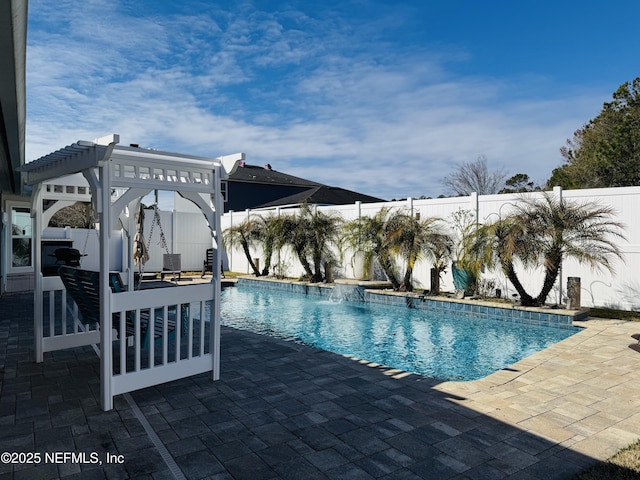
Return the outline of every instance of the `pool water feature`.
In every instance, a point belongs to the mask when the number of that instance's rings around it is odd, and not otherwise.
[[[354,302],[365,302],[364,287],[356,284],[340,283],[335,283],[328,300],[335,302],[349,301]]]
[[[441,380],[471,380],[485,377],[574,334],[581,329],[574,327],[563,329],[512,323],[488,319],[469,318],[454,312],[446,314],[395,306],[348,301],[334,302],[325,297],[298,295],[242,286],[222,290],[221,313],[223,325],[302,343],[335,353],[354,357]]]

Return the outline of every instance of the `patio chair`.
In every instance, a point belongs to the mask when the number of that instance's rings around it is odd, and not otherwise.
[[[203,278],[206,272],[209,271],[213,273],[213,268],[214,252],[213,248],[208,248],[206,251],[205,260],[204,258],[203,264],[201,278]]]
[[[82,317],[81,321],[86,324],[100,323],[100,272],[86,270],[65,266],[61,266],[57,271],[67,291],[77,305]],[[119,338],[132,337],[135,332],[135,312],[126,312],[125,332],[123,337],[119,331],[120,321],[118,314],[113,315],[113,328],[118,331]],[[141,347],[146,350],[150,345],[149,312],[140,311]],[[110,288],[115,293],[124,292],[122,280],[118,272],[110,272],[109,277]],[[155,315],[153,331],[154,344],[162,341],[163,327],[163,320],[162,316]],[[176,323],[176,312],[170,312],[167,323],[168,339],[175,338]],[[189,312],[188,305],[182,305],[181,312],[182,321],[181,326],[183,334],[188,332],[188,318]]]

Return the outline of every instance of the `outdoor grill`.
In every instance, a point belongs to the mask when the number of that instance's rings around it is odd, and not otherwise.
[[[87,255],[80,254],[79,249],[63,247],[65,248],[58,248],[53,252],[55,253],[48,255],[56,258],[56,265],[62,265],[78,267],[80,266],[80,258]]]

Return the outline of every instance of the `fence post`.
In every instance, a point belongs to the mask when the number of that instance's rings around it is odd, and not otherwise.
[[[233,250],[235,249],[229,248],[227,252],[228,262],[228,268],[230,272],[233,272]],[[233,210],[229,210],[229,224],[228,228],[232,228],[233,226],[233,215],[234,211]]]
[[[562,304],[563,286],[563,280],[562,263],[563,259],[561,256],[561,261],[559,270],[558,275],[558,296],[557,303],[558,305]],[[553,188],[553,192],[557,197],[559,202],[562,202],[563,196],[563,190],[561,186],[556,186]]]
[[[248,222],[250,218],[251,212],[252,211],[248,208],[245,210],[246,214],[246,221]],[[247,261],[246,272],[248,274],[253,273],[251,270],[251,266],[249,261]]]
[[[475,224],[479,223],[479,197],[477,193],[478,192],[471,192],[470,197],[469,195],[470,204],[471,208],[474,213],[475,219]]]
[[[282,263],[281,256],[281,248],[278,248],[277,255],[277,267],[282,273],[282,268],[281,261]],[[278,218],[281,216],[281,208],[282,207],[278,206],[275,209],[275,213]]]
[[[171,223],[172,227],[171,238],[171,247],[169,250],[172,254],[176,252],[177,235],[177,217],[175,207],[171,212],[171,217],[172,221]]]

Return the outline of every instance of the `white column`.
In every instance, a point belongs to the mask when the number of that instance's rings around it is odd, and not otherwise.
[[[111,200],[110,196],[111,188],[111,161],[105,161],[99,168],[100,180],[97,184],[97,188],[92,193],[97,200],[97,204],[100,222],[100,318],[100,369],[101,391],[101,405],[103,410],[107,411],[113,409],[112,380],[113,373],[112,362],[111,297],[109,285],[110,254],[111,210]]]
[[[42,185],[41,183],[36,186],[32,196],[31,210],[32,226],[32,237],[34,280],[34,326],[35,358],[37,363],[43,362],[43,280],[40,267],[42,254],[41,249],[42,227]]]
[[[211,308],[210,331],[210,350],[212,357],[212,380],[218,380],[220,377],[220,300],[221,296],[220,259],[221,261],[220,252],[222,238],[221,231],[221,213],[223,210],[223,203],[220,191],[221,180],[220,177],[220,167],[214,167],[214,183],[213,206],[214,212],[213,219],[214,223],[215,247],[213,258],[212,273],[212,287],[214,290],[214,296]]]

